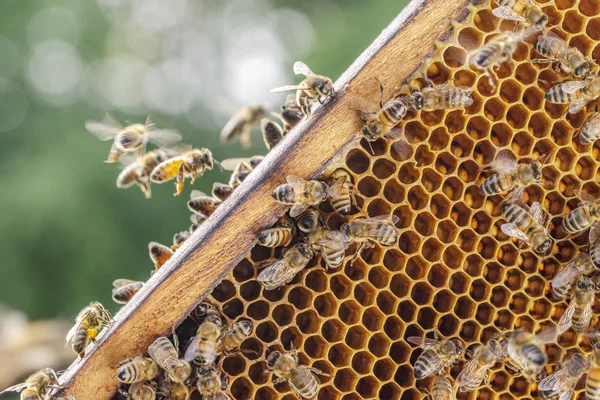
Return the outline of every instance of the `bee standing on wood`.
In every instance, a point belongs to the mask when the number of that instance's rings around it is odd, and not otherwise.
[[[268,371],[273,373],[278,377],[272,382],[276,384],[287,381],[292,390],[301,398],[310,399],[316,397],[319,387],[319,381],[314,374],[327,375],[319,369],[299,364],[298,357],[296,350],[292,350],[284,352],[274,351],[269,354],[266,361]]]
[[[60,389],[61,387],[58,382],[58,378],[56,372],[50,368],[45,368],[38,371],[29,376],[24,382],[7,388],[0,392],[0,395],[7,392],[20,392],[20,400],[44,400],[50,398],[49,394],[52,389]]]
[[[258,266],[263,270],[258,275],[257,280],[264,286],[266,290],[273,290],[280,286],[290,282],[294,278],[297,273],[305,267],[313,257],[313,252],[310,245],[301,242],[286,250],[282,258],[272,261],[268,261]]]
[[[582,54],[577,48],[569,46],[567,42],[550,31],[546,31],[538,37],[534,45],[534,49],[546,59],[535,59],[531,62],[540,63],[558,63],[559,68],[565,73],[576,77],[581,78],[589,74],[592,70],[592,61],[582,55]]]
[[[464,345],[462,341],[456,338],[439,340],[436,333],[436,338],[432,339],[421,337],[412,336],[407,338],[407,341],[421,347],[423,351],[416,361],[414,367],[414,373],[415,379],[421,379],[436,375],[443,370],[453,364],[461,357],[464,352]]]
[[[76,323],[67,334],[66,338],[67,342],[71,342],[74,351],[82,360],[85,356],[85,350],[90,340],[95,343],[99,330],[104,327],[108,327],[112,325],[112,317],[108,310],[98,302],[92,302],[79,313],[76,319]]]
[[[150,242],[148,246],[149,251],[149,255],[152,261],[155,265],[155,271],[157,270],[168,261],[173,254],[173,250],[169,247],[156,242]]]
[[[220,134],[220,139],[222,144],[230,143],[237,139],[239,139],[244,149],[248,149],[251,145],[251,130],[253,125],[257,124],[266,112],[265,108],[261,105],[253,105],[251,106],[243,107],[233,115],[223,128]]]
[[[543,209],[539,202],[534,202],[528,211],[525,205],[519,206],[520,205],[510,203],[503,206],[503,213],[507,222],[501,226],[502,232],[508,236],[513,237],[527,244],[532,246],[534,251],[539,254],[543,254],[551,247],[553,242],[548,232],[547,219],[547,214]]]
[[[202,176],[206,170],[212,170],[215,163],[221,165],[213,158],[212,153],[209,149],[203,148],[201,149],[193,149],[173,158],[167,160],[159,164],[151,173],[151,181],[158,183],[162,183],[170,180],[176,177],[176,191],[174,196],[180,195],[184,187],[184,181],[186,177],[191,178],[192,185],[198,176]]]
[[[290,85],[272,89],[271,93],[292,91],[296,91],[296,103],[303,113],[308,117],[311,115],[311,109],[314,104],[318,103],[323,104],[329,98],[333,97],[335,93],[332,80],[326,76],[317,75],[304,63],[298,61],[294,63],[293,67],[295,75],[302,74],[307,78],[298,85]]]
[[[215,211],[217,207],[221,202],[213,197],[209,196],[202,192],[197,190],[192,190],[190,194],[190,199],[187,204],[190,211],[194,213],[198,214],[207,219]]]
[[[141,289],[144,284],[144,281],[137,281],[126,279],[118,279],[113,281],[112,298],[114,302],[121,304],[125,304]]]
[[[132,359],[126,359],[121,362],[117,372],[117,377],[120,382],[128,384],[153,380],[159,375],[160,371],[157,363],[150,358],[139,356]]]
[[[596,75],[589,75],[583,80],[571,81],[558,84],[549,89],[545,95],[546,102],[547,101],[554,104],[569,104],[568,112],[572,114],[579,112],[590,102],[596,100],[600,95],[600,76]]]
[[[233,172],[230,178],[229,185],[234,191],[258,165],[264,158],[264,156],[257,156],[259,155],[248,158],[235,158],[223,160],[221,164],[224,170],[231,171]]]
[[[491,11],[497,18],[526,23],[534,28],[535,30],[540,31],[546,27],[548,21],[548,17],[544,13],[542,9],[536,4],[534,0],[493,0],[499,6]]]
[[[585,192],[577,190],[573,193],[580,199],[580,206],[577,208],[569,212],[562,221],[562,229],[566,232],[573,234],[578,234],[589,228],[595,223],[600,222],[600,199],[594,197]]]
[[[272,197],[280,203],[293,205],[290,211],[290,216],[294,218],[301,214],[312,205],[318,205],[327,198],[330,190],[329,186],[325,183],[317,180],[305,180],[299,177],[293,176],[286,177],[287,183],[279,186],[272,192]]]

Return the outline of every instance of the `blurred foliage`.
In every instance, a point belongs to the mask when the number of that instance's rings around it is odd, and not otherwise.
[[[110,147],[87,133],[82,125],[86,119],[99,119],[103,112],[80,100],[68,105],[54,106],[41,99],[26,81],[26,59],[31,46],[27,39],[27,28],[32,16],[50,4],[42,0],[3,0],[0,4],[0,34],[17,44],[22,70],[10,79],[23,87],[28,105],[25,120],[14,129],[0,134],[0,181],[3,194],[0,198],[0,252],[2,256],[0,287],[0,302],[24,311],[33,319],[61,316],[72,318],[88,301],[99,300],[115,312],[118,308],[110,299],[111,281],[116,278],[148,279],[152,265],[147,254],[147,243],[153,240],[169,244],[173,234],[189,227],[189,214],[186,204],[191,184],[180,197],[173,198],[173,184],[153,185],[153,199],[145,200],[139,189],[117,190],[114,183],[119,169],[103,162]],[[305,13],[313,24],[315,39],[309,54],[303,61],[322,74],[338,77],[402,9],[407,0],[335,1],[306,0],[302,2],[272,0],[269,6],[291,8]],[[212,149],[217,160],[266,153],[257,131],[251,149],[245,152],[236,144],[226,147],[218,143],[219,126],[209,118],[203,127],[195,127],[183,118],[151,114],[158,126],[179,129],[188,143]],[[105,36],[110,25],[94,1],[54,0],[51,5],[74,9],[81,25],[78,48],[82,59],[93,59],[103,53]],[[227,182],[228,175],[217,170],[208,173],[195,184],[195,188],[208,192],[214,181]],[[0,96],[0,119],[9,117],[11,99]],[[338,24],[330,24],[330,12],[338,13],[344,23],[341,32]],[[121,121],[137,121],[141,117],[115,112]]]

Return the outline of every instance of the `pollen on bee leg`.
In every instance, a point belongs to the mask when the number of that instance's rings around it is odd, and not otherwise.
[[[175,185],[176,185],[176,191],[174,194],[174,196],[176,196],[180,195],[183,190],[184,186],[184,182],[178,180]]]

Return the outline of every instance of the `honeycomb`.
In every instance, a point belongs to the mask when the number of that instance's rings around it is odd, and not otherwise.
[[[215,287],[207,301],[220,306],[228,323],[244,318],[254,322],[254,333],[242,344],[242,351],[220,358],[218,367],[229,376],[229,393],[233,399],[296,399],[287,383],[272,385],[273,376],[264,372],[266,351],[298,348],[301,364],[313,366],[329,375],[317,377],[321,383],[318,399],[415,399],[425,397],[419,388],[431,386],[431,378],[416,382],[413,375],[413,364],[422,351],[406,342],[408,336],[422,336],[437,328],[442,337],[460,337],[470,349],[489,340],[497,332],[521,327],[536,331],[547,325],[556,325],[568,303],[551,299],[548,284],[559,268],[587,244],[587,236],[569,237],[557,229],[564,214],[577,206],[576,188],[600,196],[600,188],[596,180],[600,145],[582,146],[572,139],[586,118],[585,111],[570,116],[566,106],[544,102],[545,91],[555,82],[567,79],[547,64],[533,64],[529,61],[538,57],[530,42],[520,43],[512,61],[497,70],[498,88],[490,88],[487,77],[465,65],[469,54],[499,32],[514,29],[514,23],[497,19],[488,5],[474,7],[467,20],[459,22],[422,68],[437,85],[452,80],[452,85],[473,87],[473,104],[465,110],[410,113],[400,124],[411,147],[410,153],[399,152],[385,140],[375,141],[371,148],[365,143],[346,152],[343,166],[351,173],[357,192],[357,204],[348,218],[335,213],[327,203],[320,206],[328,226],[334,230],[359,213],[396,215],[401,233],[397,246],[367,248],[353,265],[348,263],[355,246],[350,247],[342,268],[326,271],[318,256],[287,285],[268,292],[257,281],[257,265],[281,254],[280,249],[256,247]],[[545,186],[531,185],[524,194],[526,202],[539,201],[552,216],[552,233],[556,241],[549,255],[541,256],[517,244],[501,232],[501,196],[486,197],[479,193],[483,167],[488,166],[503,149],[522,162],[549,155],[543,170],[547,182]],[[600,3],[596,0],[539,1],[554,30],[589,58],[600,59]],[[471,393],[460,394],[459,398],[486,399],[538,398],[537,387],[498,364],[491,370],[490,383]],[[576,351],[590,353],[589,341],[569,331],[547,345],[549,373],[566,355]],[[460,364],[451,369],[453,379],[460,372]]]

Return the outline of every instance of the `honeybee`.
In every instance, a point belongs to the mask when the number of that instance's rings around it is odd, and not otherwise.
[[[203,366],[198,369],[197,376],[197,384],[196,384],[198,391],[202,396],[202,400],[230,400],[230,397],[223,392],[228,389],[227,379],[213,366]]]
[[[251,145],[251,130],[252,126],[258,123],[261,118],[265,115],[266,111],[262,105],[253,105],[251,106],[243,107],[233,115],[223,128],[220,134],[221,143],[229,143],[239,138],[241,144],[244,149],[248,149]]]
[[[352,182],[352,177],[349,172],[342,168],[337,168],[332,174],[332,180],[330,183],[334,188],[338,187],[334,184],[336,180],[343,180],[339,189],[335,189],[330,192],[330,202],[333,209],[340,214],[346,215],[351,211],[352,205],[356,203],[356,200],[354,194],[354,186]]]
[[[173,237],[173,244],[170,249],[174,252],[191,236],[191,232],[187,231],[180,231],[182,232],[175,233]]]
[[[425,87],[419,91],[417,88],[413,90],[410,97],[410,107],[416,111],[421,110],[426,111],[430,111],[450,109],[466,108],[473,104],[473,99],[471,98],[472,88],[462,86],[458,87],[449,86],[445,84],[435,86],[429,78],[425,77],[425,80],[429,83],[430,87]]]
[[[329,98],[334,96],[335,92],[332,80],[326,76],[317,75],[304,63],[298,61],[294,63],[293,67],[295,75],[302,74],[307,78],[297,85],[290,85],[272,89],[271,93],[292,91],[296,91],[296,103],[303,113],[308,117],[311,115],[311,107],[318,102],[322,105]]]
[[[594,197],[585,192],[577,190],[573,193],[579,198],[580,202],[579,207],[569,212],[562,221],[562,229],[566,232],[573,234],[577,234],[582,232],[591,227],[593,223],[600,222],[600,199]]]
[[[298,218],[297,222],[301,227],[313,227],[306,231],[302,228],[301,230],[308,234],[308,242],[312,245],[313,249],[320,252],[326,264],[327,268],[337,268],[341,266],[345,255],[345,251],[348,247],[349,237],[340,231],[334,231],[324,228],[318,224],[318,212],[313,209],[309,209]]]
[[[590,229],[589,237],[588,241],[589,241],[588,251],[589,253],[589,257],[592,263],[595,268],[600,268],[600,225],[596,222]]]
[[[326,183],[316,180],[305,180],[299,177],[289,175],[286,179],[287,183],[279,186],[272,192],[272,197],[280,203],[293,205],[289,213],[292,218],[294,218],[301,214],[312,205],[317,205],[326,199],[332,191]]]
[[[589,276],[594,270],[594,266],[589,255],[584,252],[579,252],[576,256],[553,277],[551,283],[553,299],[559,300],[563,299],[570,291],[574,283],[582,276]]]
[[[144,281],[137,281],[126,279],[118,279],[113,281],[112,298],[114,302],[121,304],[125,304],[141,289],[144,284]]]
[[[262,135],[266,146],[269,151],[279,143],[283,138],[284,132],[281,126],[275,122],[267,118],[263,118],[260,123]]]
[[[557,326],[557,333],[561,334],[572,327],[575,332],[583,332],[587,331],[593,317],[592,308],[594,302],[597,289],[594,283],[587,277],[581,277],[575,286],[573,295],[571,297],[569,305],[564,312]]]
[[[174,334],[175,346],[165,336],[158,337],[148,348],[148,353],[153,360],[163,369],[168,376],[170,380],[181,383],[186,381],[186,379],[191,375],[191,365],[185,360],[179,358],[179,354],[178,347],[177,338]]]
[[[282,352],[274,351],[269,354],[266,359],[267,367],[267,371],[274,373],[277,378],[273,381],[274,385],[287,381],[292,390],[301,398],[314,398],[317,394],[320,383],[314,374],[327,375],[316,368],[303,365],[299,365],[298,356],[296,350]]]
[[[499,18],[526,23],[533,26],[534,29],[540,31],[544,29],[548,21],[548,17],[544,13],[540,7],[532,0],[493,0],[499,7],[492,10],[493,15]]]
[[[310,233],[314,231],[318,228],[319,224],[324,224],[324,222],[322,221],[320,213],[315,209],[311,207],[299,216],[295,221],[297,226],[300,231],[306,234]]]
[[[265,229],[260,232],[257,237],[257,242],[262,246],[269,247],[273,247],[288,246],[291,242],[294,236],[295,231],[293,226],[279,226],[273,228]]]
[[[298,272],[304,268],[313,257],[313,252],[310,245],[301,242],[286,250],[281,259],[265,262],[259,266],[262,270],[258,275],[257,279],[267,290],[271,290],[290,282]]]
[[[195,213],[193,213],[190,217],[191,224],[189,230],[190,233],[193,233],[206,219],[206,217],[200,215]]]
[[[168,379],[162,379],[160,382],[160,390],[159,394],[162,395],[163,400],[189,400],[191,396],[190,389],[185,384],[171,381]]]
[[[212,170],[215,164],[220,165],[213,157],[212,152],[208,149],[202,148],[200,149],[193,149],[173,158],[167,160],[159,164],[152,172],[150,177],[152,182],[161,183],[171,180],[176,177],[176,192],[174,196],[180,195],[184,187],[184,181],[186,177],[190,177],[192,185],[199,174],[201,177],[207,169]]]
[[[215,211],[217,207],[221,202],[213,197],[209,196],[202,192],[197,190],[192,190],[190,194],[190,199],[187,204],[189,210],[206,218],[208,218]]]
[[[428,396],[430,400],[450,400],[454,399],[454,392],[451,381],[444,375],[437,375],[434,379],[431,392],[430,392],[425,388],[420,388],[420,390]]]
[[[547,59],[538,59],[532,60],[532,62],[543,63],[558,63],[563,72],[570,75],[572,74],[576,77],[580,78],[585,76],[592,71],[592,61],[584,56],[577,48],[569,46],[569,44],[551,31],[546,31],[538,37],[534,45],[534,49],[541,55]]]
[[[283,136],[288,132],[295,126],[304,118],[304,114],[301,108],[297,105],[295,97],[293,94],[287,96],[285,101],[281,108],[280,118],[284,124],[283,129]]]
[[[22,383],[9,387],[1,392],[0,395],[7,392],[20,392],[20,400],[44,400],[49,398],[49,394],[52,389],[61,389],[56,372],[50,368],[44,368],[32,374]]]
[[[138,382],[131,385],[127,391],[119,389],[120,394],[124,397],[134,400],[156,400],[156,391],[154,387],[144,382]]]
[[[126,359],[121,362],[117,372],[117,376],[118,380],[124,383],[129,384],[140,382],[153,380],[159,375],[160,371],[157,363],[153,359],[146,357],[138,356],[133,359]]]
[[[600,400],[600,342],[598,339],[598,333],[595,333],[592,337],[593,348],[592,353],[589,360],[590,365],[587,371],[587,375],[585,387],[585,398],[589,400]]]
[[[90,340],[95,343],[99,330],[104,327],[108,327],[112,325],[112,317],[110,313],[103,305],[98,302],[92,302],[81,311],[76,318],[76,323],[67,334],[66,339],[67,343],[71,342],[74,351],[82,360],[85,356],[85,350]]]
[[[244,340],[250,336],[253,330],[253,323],[249,320],[240,320],[232,324],[225,330],[221,334],[219,340],[219,353],[227,354],[240,346]]]
[[[497,173],[487,178],[480,186],[480,193],[490,196],[511,191],[510,195],[506,199],[512,201],[519,200],[526,187],[531,184],[542,184],[542,166],[547,156],[543,156],[526,164],[519,164],[508,152],[500,152],[495,160],[491,165],[492,170]]]
[[[86,121],[85,126],[88,131],[96,136],[103,141],[114,139],[110,151],[108,158],[105,162],[109,163],[113,163],[117,161],[121,155],[133,153],[140,156],[144,153],[148,140],[161,148],[167,148],[171,147],[182,139],[181,134],[176,131],[155,129],[154,125],[149,116],[144,124],[134,124],[124,127],[110,115],[106,114],[104,119],[100,122]]]
[[[229,185],[231,187],[235,190],[246,178],[256,167],[259,163],[263,160],[264,156],[257,156],[259,155],[248,158],[235,158],[223,160],[221,164],[225,170],[233,172],[230,178]]]
[[[547,398],[552,398],[557,397],[561,400],[567,400],[573,398],[574,391],[575,387],[583,374],[587,371],[589,364],[585,357],[580,354],[575,354],[563,362],[560,369],[549,375],[539,382],[538,388],[542,397]]]
[[[556,104],[569,104],[568,112],[573,114],[580,111],[590,102],[600,97],[600,76],[596,75],[589,75],[583,80],[571,81],[558,84],[549,89],[545,95],[546,101]]]
[[[173,254],[173,250],[169,247],[156,242],[150,242],[148,246],[149,251],[149,255],[152,261],[155,265],[155,271],[157,270],[168,261]]]
[[[134,159],[125,161],[126,165],[117,178],[116,183],[117,188],[122,189],[128,188],[135,184],[139,186],[147,199],[151,198],[151,190],[149,181],[149,177],[154,168],[162,162],[167,160],[169,156],[165,150],[160,149],[156,149]],[[124,156],[120,159],[123,160]]]
[[[577,136],[577,139],[580,144],[585,145],[595,142],[600,136],[600,112],[591,112],[588,116],[582,126]]]
[[[414,366],[414,373],[415,379],[423,379],[437,374],[441,371],[455,363],[462,355],[464,351],[464,344],[460,339],[456,338],[439,340],[437,333],[435,333],[435,339],[431,339],[424,337],[420,337],[412,336],[407,338],[407,341],[421,347],[424,351],[417,359]]]
[[[385,246],[390,246],[396,243],[399,235],[399,231],[395,225],[400,219],[394,215],[384,215],[370,218],[357,218],[348,223],[343,225],[340,230],[353,242],[359,243],[359,247],[351,260],[351,264],[357,259],[364,248],[368,248],[373,246],[373,241]]]
[[[523,37],[523,33],[517,32],[502,32],[494,37],[480,49],[470,56],[470,64],[479,70],[483,71],[484,75],[488,77],[489,85],[495,89],[497,79],[494,73],[494,69],[498,67],[505,62],[509,61],[517,48],[517,46]]]
[[[540,254],[544,253],[551,247],[553,242],[548,232],[547,220],[547,214],[542,208],[540,202],[534,202],[527,211],[525,204],[521,206],[511,203],[503,205],[503,214],[507,222],[501,226],[502,232],[508,236],[513,237],[533,247],[534,251]]]
[[[469,361],[465,363],[455,382],[455,386],[462,392],[470,392],[476,390],[480,385],[483,380],[487,386],[489,379],[489,371],[496,363],[499,359],[503,358],[503,351],[499,342],[493,339],[486,345],[479,345],[474,352],[473,356]]]
[[[186,350],[184,357],[185,361],[195,361],[197,364],[205,366],[212,365],[216,360],[219,350],[219,339],[222,333],[223,327],[223,322],[215,307],[209,306],[206,311],[207,313],[203,321],[199,326],[197,330],[196,335],[191,341]]]
[[[222,202],[226,200],[232,194],[234,189],[230,186],[230,185],[217,182],[216,181],[213,185],[211,193],[214,198]]]
[[[508,358],[504,360],[512,367],[517,370],[529,380],[532,381],[545,370],[548,359],[544,344],[552,340],[556,337],[556,329],[549,328],[542,331],[536,335],[523,329],[518,329],[511,333],[497,335],[497,337],[505,337],[504,346],[504,353]]]

